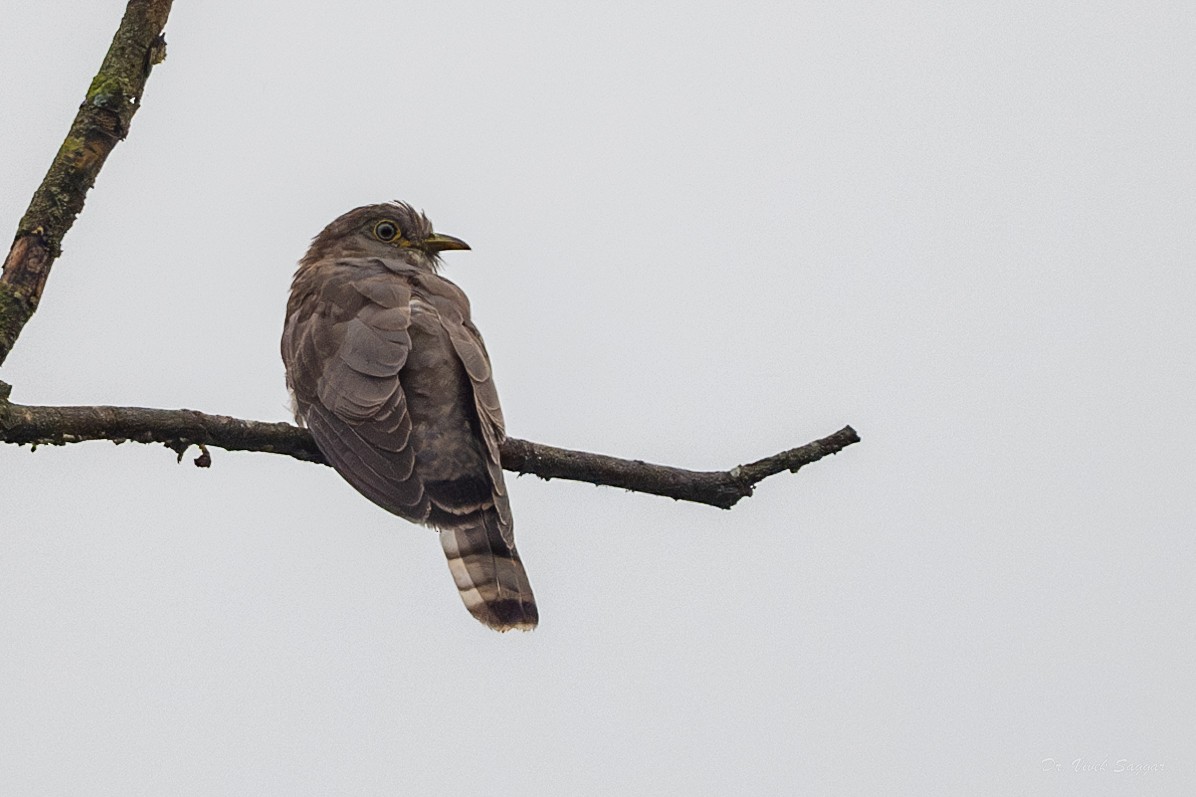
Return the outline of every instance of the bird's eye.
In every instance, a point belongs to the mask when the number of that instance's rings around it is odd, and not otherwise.
[[[387,220],[377,222],[374,226],[373,233],[380,240],[386,242],[392,241],[398,234],[398,227],[394,222]]]

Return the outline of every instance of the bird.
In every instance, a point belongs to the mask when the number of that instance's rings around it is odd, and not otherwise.
[[[531,630],[539,623],[536,602],[514,540],[513,521],[499,454],[506,430],[485,344],[471,319],[470,302],[459,286],[440,275],[442,252],[471,249],[462,239],[435,232],[426,214],[401,200],[358,207],[338,217],[316,235],[294,273],[280,348],[296,421],[309,430],[318,448],[339,475],[367,499],[400,518],[437,530],[451,573],[466,608],[480,622],[498,631]]]

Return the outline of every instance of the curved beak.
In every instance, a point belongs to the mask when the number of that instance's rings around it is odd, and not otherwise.
[[[468,250],[471,248],[467,243],[460,239],[453,236],[438,233],[434,233],[421,242],[423,247],[429,251],[434,252],[438,252],[448,250]]]

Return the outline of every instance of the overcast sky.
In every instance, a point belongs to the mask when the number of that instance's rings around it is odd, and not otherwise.
[[[109,159],[50,279],[41,307],[0,372],[19,403],[182,407],[269,421],[289,418],[278,343],[293,264],[325,223],[355,205],[404,198],[474,249],[445,256],[486,338],[512,436],[693,468],[726,468],[855,425],[864,442],[796,474],[773,477],[731,512],[582,484],[510,477],[517,534],[543,618],[535,633],[495,635],[462,608],[435,536],[369,504],[328,469],[268,454],[213,452],[213,468],[200,471],[162,447],[95,443],[36,451],[0,445],[0,794],[747,794],[1183,795],[1196,790],[1196,504],[1192,402],[1196,389],[1196,98],[1196,6],[1181,2],[815,3],[336,3],[178,0],[167,28],[168,59],[154,71],[130,134]],[[0,95],[0,223],[14,231],[109,44],[124,2],[5,2]]]

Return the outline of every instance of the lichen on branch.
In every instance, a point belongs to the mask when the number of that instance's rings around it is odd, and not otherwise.
[[[165,50],[162,34],[173,1],[169,0],[131,0],[97,75],[92,81],[68,133],[20,223],[0,276],[0,365],[4,362],[20,333],[37,308],[49,271],[61,252],[62,241],[83,208],[86,196],[110,152],[127,134],[132,119],[138,108],[150,70],[163,59]]]

